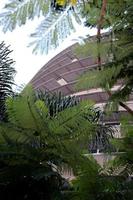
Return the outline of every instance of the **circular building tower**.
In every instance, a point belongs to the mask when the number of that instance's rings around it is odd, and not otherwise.
[[[78,90],[80,91],[75,90],[75,85],[80,75],[87,71],[96,69],[98,65],[97,62],[96,58],[91,57],[93,56],[81,57],[77,56],[74,52],[74,48],[75,48],[77,44],[72,45],[72,46],[67,48],[63,51],[50,60],[47,64],[45,64],[33,78],[30,82],[35,90],[49,91],[51,93],[55,93],[61,92],[63,95],[68,96],[68,95],[75,96],[80,99],[89,99],[94,101],[97,107],[99,107],[103,108],[109,97],[107,93],[103,90],[100,88],[91,89],[87,90]],[[126,114],[126,112],[124,108],[123,107],[119,107],[119,112],[114,112],[111,117],[108,117],[104,118],[104,121],[110,123],[118,123],[120,115]],[[130,95],[130,99],[125,103],[131,108],[133,108],[133,95]],[[112,92],[117,90],[120,86],[120,83],[119,83],[112,88]]]

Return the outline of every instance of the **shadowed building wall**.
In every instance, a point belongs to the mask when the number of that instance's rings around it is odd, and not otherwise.
[[[59,92],[59,91],[66,96],[67,95],[73,95],[81,99],[88,99],[93,100],[96,104],[96,106],[103,107],[107,101],[109,97],[107,93],[100,88],[98,88],[87,90],[78,90],[80,91],[75,90],[75,85],[78,80],[78,77],[86,71],[96,69],[98,65],[97,64],[97,60],[91,56],[83,57],[79,57],[75,54],[73,50],[74,48],[77,44],[72,45],[72,46],[67,48],[52,59],[39,70],[39,71],[33,78],[30,82],[36,90],[42,90],[42,91],[46,90],[52,93]],[[114,112],[111,117],[112,118],[107,117],[103,120],[106,121],[116,122],[119,121],[119,117],[124,114],[126,114],[125,110],[121,107],[119,107],[119,112]],[[129,102],[128,100],[127,105],[131,108],[133,108],[133,95],[130,95]],[[118,83],[112,88],[112,92],[117,90],[120,86],[121,82],[119,80]],[[106,36],[105,34],[105,38],[106,40]]]

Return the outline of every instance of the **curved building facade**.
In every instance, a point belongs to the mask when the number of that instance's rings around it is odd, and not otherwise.
[[[77,44],[75,45],[71,45],[73,46],[67,48],[63,51],[57,55],[41,68],[39,71],[33,78],[30,82],[33,86],[35,90],[42,90],[42,91],[46,90],[52,93],[59,92],[59,91],[66,96],[71,95],[76,96],[82,100],[83,99],[88,99],[93,100],[96,104],[96,106],[103,107],[103,105],[107,102],[108,98],[109,98],[107,93],[100,88],[97,88],[88,90],[76,91],[75,89],[75,85],[78,80],[78,77],[85,72],[89,70],[91,70],[97,68],[97,60],[91,56],[85,57],[79,57],[74,53],[73,49]],[[126,113],[124,109],[121,106],[118,113],[114,112],[112,115],[111,119],[110,119],[106,117],[105,121],[119,121],[119,116]],[[130,95],[130,98],[128,102],[126,102],[129,107],[133,108],[133,95]],[[120,88],[120,83],[119,83],[112,88],[112,92],[118,90],[119,86]]]

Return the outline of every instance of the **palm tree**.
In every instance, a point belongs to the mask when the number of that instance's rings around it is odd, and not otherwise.
[[[13,67],[14,62],[9,56],[12,51],[9,48],[9,46],[6,46],[4,42],[1,42],[0,45],[0,120],[3,120],[5,116],[5,101],[7,97],[13,94],[12,87],[14,83],[14,79],[15,69]]]

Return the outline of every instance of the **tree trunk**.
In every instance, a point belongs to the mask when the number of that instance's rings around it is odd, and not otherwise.
[[[129,108],[126,104],[120,101],[119,100],[119,105],[124,108],[127,112],[133,116],[133,110]],[[107,91],[107,93],[109,96],[110,98],[112,95],[110,91],[109,91]]]
[[[102,2],[102,6],[100,16],[97,27],[97,43],[100,44],[101,40],[101,30],[105,15],[106,14],[107,0],[103,0]],[[119,100],[119,105],[123,107],[126,111],[132,115],[133,115],[133,110],[128,107],[127,105],[120,101]],[[98,66],[100,71],[101,69],[101,64],[102,66],[101,59],[100,51],[98,48]],[[110,98],[112,95],[110,91],[107,92]]]
[[[100,16],[97,27],[97,44],[100,44],[101,40],[101,30],[104,19],[104,17],[106,13],[107,0],[103,0],[102,2],[102,6]],[[101,69],[101,65],[102,65],[101,61],[101,57],[99,47],[98,48],[98,56],[97,61],[98,59],[97,63],[98,61],[98,67],[100,71]]]
[[[97,38],[100,39],[101,37],[101,29],[104,19],[104,17],[106,13],[107,0],[103,0],[102,2],[102,6],[100,16],[97,27]]]
[[[124,109],[125,107],[125,110],[133,116],[133,110],[128,107],[127,105],[120,101],[119,100],[119,105],[123,107]]]

